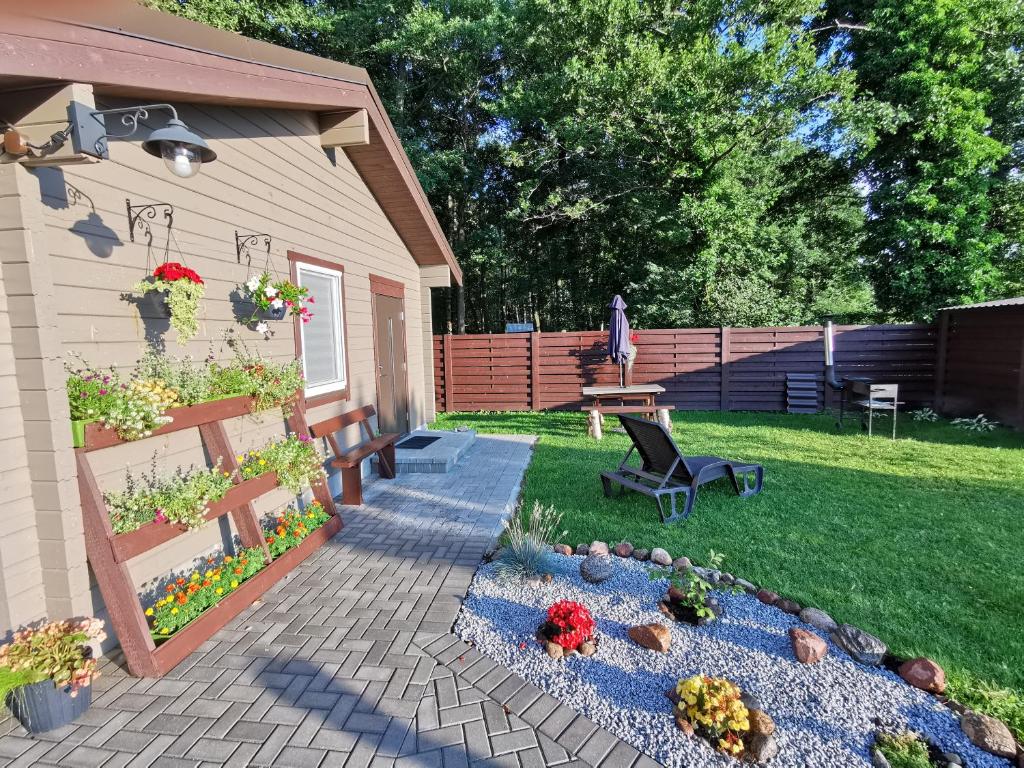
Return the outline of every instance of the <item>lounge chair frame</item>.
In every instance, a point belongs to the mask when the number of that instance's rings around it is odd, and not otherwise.
[[[658,423],[619,414],[620,421],[633,443],[615,471],[604,471],[600,473],[605,497],[612,496],[613,484],[619,485],[621,494],[628,488],[655,499],[662,522],[666,524],[686,519],[691,512],[700,486],[725,477],[729,478],[738,496],[749,497],[760,492],[763,485],[763,469],[762,465],[737,462],[715,456],[684,456],[666,429]],[[639,469],[628,464],[635,451],[643,463]],[[676,497],[679,493],[685,496],[682,512],[677,509]],[[668,496],[668,515],[663,501]]]

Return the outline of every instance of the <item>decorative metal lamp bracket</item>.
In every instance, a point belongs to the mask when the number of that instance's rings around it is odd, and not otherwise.
[[[177,111],[169,104],[155,104],[103,110],[96,110],[76,101],[71,101],[68,107],[69,128],[64,131],[63,140],[67,139],[70,134],[74,151],[103,159],[109,159],[107,140],[111,138],[124,138],[134,135],[138,130],[140,121],[148,118],[150,110],[169,111],[173,119],[178,120]],[[129,129],[121,133],[107,133],[105,119],[107,115],[121,115],[121,123]]]
[[[251,266],[251,256],[250,249],[255,246],[262,244],[265,248],[269,258],[272,240],[270,235],[265,233],[240,235],[236,229],[235,233],[237,262],[241,263],[242,254],[245,253],[247,259],[247,263]]]
[[[126,199],[126,205],[129,223],[129,234],[131,242],[135,242],[136,227],[147,239],[148,244],[152,246],[152,237],[151,223],[157,219],[158,214],[162,211],[168,230],[173,226],[173,219],[174,207],[168,203],[155,203],[135,206],[131,205],[130,199]]]

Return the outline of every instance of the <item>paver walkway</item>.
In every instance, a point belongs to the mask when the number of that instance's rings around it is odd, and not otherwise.
[[[342,532],[162,680],[130,678],[112,663],[95,685],[92,709],[72,725],[34,739],[9,718],[0,737],[0,761],[9,766],[295,766],[299,768],[406,766],[449,768],[471,765],[518,766],[657,765],[624,743],[456,639],[450,630],[475,570],[517,498],[533,440],[521,436],[481,437],[457,467],[447,475],[415,474],[369,484],[363,508],[341,508],[346,525]]]

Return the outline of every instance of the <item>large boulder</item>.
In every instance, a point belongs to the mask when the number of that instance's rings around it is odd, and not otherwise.
[[[672,563],[672,559],[668,552],[662,548],[656,547],[650,551],[650,561],[656,565],[665,566],[670,566]]]
[[[849,624],[843,624],[832,632],[831,636],[833,641],[856,661],[869,666],[878,666],[888,649],[884,642],[867,632]]]
[[[596,584],[605,581],[613,576],[615,572],[615,564],[609,554],[590,554],[584,559],[580,565],[580,573],[583,579],[588,582]]]
[[[798,661],[804,664],[814,664],[821,660],[827,653],[828,648],[826,642],[816,634],[798,627],[793,627],[788,630],[794,654]]]
[[[800,612],[799,617],[803,622],[823,631],[831,633],[837,629],[838,625],[828,613],[816,608],[810,607],[804,609]]]
[[[936,662],[924,657],[918,657],[902,663],[898,671],[900,676],[908,683],[916,688],[938,694],[944,693],[946,686],[946,679],[944,671]]]
[[[644,648],[663,653],[669,650],[671,642],[671,634],[669,628],[659,623],[653,623],[631,627],[627,632],[631,640]]]
[[[1000,757],[1013,758],[1016,754],[1016,745],[1012,734],[1006,725],[994,718],[977,712],[967,711],[960,717],[960,725],[965,734],[975,746]]]

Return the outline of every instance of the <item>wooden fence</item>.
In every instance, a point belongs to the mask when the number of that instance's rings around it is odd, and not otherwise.
[[[786,373],[823,373],[823,328],[819,326],[762,328],[662,329],[640,331],[632,383],[660,383],[667,391],[658,400],[686,410],[784,410]],[[618,384],[618,367],[610,363],[606,353],[607,333],[598,331],[507,334],[439,335],[434,337],[435,400],[440,411],[576,409],[581,405],[582,386]],[[936,331],[932,325],[836,326],[835,330],[836,360],[839,375],[868,375],[880,382],[900,384],[900,398],[913,406],[931,403],[934,393]],[[827,406],[833,395],[819,382],[820,397]]]

